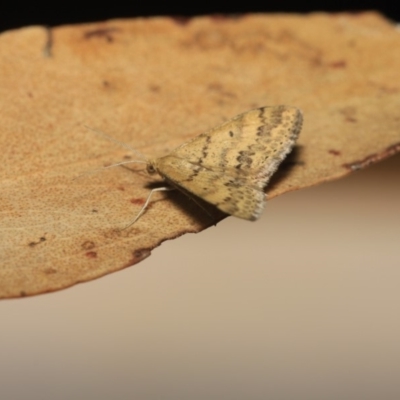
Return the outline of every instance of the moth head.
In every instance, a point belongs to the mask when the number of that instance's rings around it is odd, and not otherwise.
[[[157,170],[154,162],[153,161],[149,161],[146,168],[147,172],[149,175],[153,175],[153,174],[157,173]]]

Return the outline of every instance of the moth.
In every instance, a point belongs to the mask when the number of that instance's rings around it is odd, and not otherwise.
[[[263,190],[281,162],[292,149],[301,130],[303,118],[301,111],[294,107],[282,105],[257,108],[243,113],[183,144],[167,155],[159,158],[145,161],[128,161],[116,165],[134,162],[146,162],[149,175],[158,174],[166,182],[165,186],[151,190],[142,208],[127,227],[133,225],[144,213],[154,192],[177,189],[192,197],[197,197],[212,204],[225,213],[240,218],[253,221],[259,218],[265,205],[266,196]]]

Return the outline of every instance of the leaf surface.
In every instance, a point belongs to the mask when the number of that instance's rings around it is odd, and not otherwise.
[[[268,198],[341,177],[400,151],[400,52],[386,50],[400,48],[400,35],[395,26],[376,13],[352,15],[315,13],[307,16],[289,15],[248,15],[237,18],[198,17],[184,22],[168,18],[121,20],[56,28],[30,27],[3,33],[0,37],[0,143],[2,151],[0,170],[0,298],[17,297],[58,290],[135,264],[150,255],[151,250],[165,240],[190,232],[198,232],[222,219],[222,214],[210,214],[179,192],[157,193],[138,222],[128,229],[121,230],[140,210],[150,190],[161,182],[148,177],[141,164],[107,169],[94,175],[86,172],[118,162],[139,157],[87,129],[85,125],[98,129],[138,150],[150,159],[166,155],[181,144],[239,114],[255,107],[284,104],[296,106],[304,112],[304,125],[295,150],[274,176],[266,190]]]

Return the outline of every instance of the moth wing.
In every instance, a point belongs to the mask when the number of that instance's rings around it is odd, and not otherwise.
[[[184,159],[171,155],[157,159],[157,170],[170,184],[187,194],[193,194],[202,199],[214,205],[222,211],[230,215],[249,220],[256,220],[260,215],[264,207],[265,199],[265,194],[259,187],[249,184],[246,177],[239,177],[237,173],[233,177],[226,169],[222,170],[217,168],[211,169],[205,167],[191,162]]]
[[[266,184],[279,165],[291,150],[300,132],[303,120],[301,111],[294,107],[281,105],[255,109],[239,115],[218,127],[212,129],[198,136],[174,150],[170,155],[187,161],[194,165],[217,171],[237,171],[237,175],[241,177],[247,176],[247,183],[263,189]]]

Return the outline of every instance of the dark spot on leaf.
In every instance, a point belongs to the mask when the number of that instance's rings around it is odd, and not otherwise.
[[[91,249],[95,248],[95,243],[91,241],[85,241],[81,246],[83,250],[93,250]]]
[[[142,259],[150,255],[150,250],[147,248],[142,248],[134,251],[133,255],[135,259]]]
[[[43,271],[45,274],[49,275],[57,273],[57,270],[51,267],[47,268]]]
[[[151,84],[150,86],[149,84],[149,90],[155,93],[156,93],[160,92],[161,88],[160,86],[155,84]]]
[[[356,123],[357,121],[356,115],[357,111],[358,110],[354,107],[346,107],[340,110],[340,111],[343,115],[345,119],[347,122]]]
[[[345,68],[347,66],[347,62],[344,60],[337,60],[339,61],[331,62],[329,65],[330,67],[335,68]]]
[[[95,37],[104,38],[105,38],[107,42],[112,42],[114,41],[114,37],[112,34],[119,31],[119,29],[110,27],[111,28],[100,28],[92,30],[86,31],[84,35],[85,40],[86,39],[90,39]]]
[[[134,198],[129,201],[133,204],[139,205],[143,205],[145,202],[146,201],[142,198]]]
[[[337,156],[341,154],[341,152],[337,150],[331,149],[327,152],[330,154]]]
[[[91,251],[90,251],[85,254],[88,258],[97,258],[97,252]]]
[[[39,240],[35,242],[35,241],[30,242],[29,245],[30,247],[34,247],[39,244],[47,240],[46,239],[45,237],[40,237],[40,239]]]

